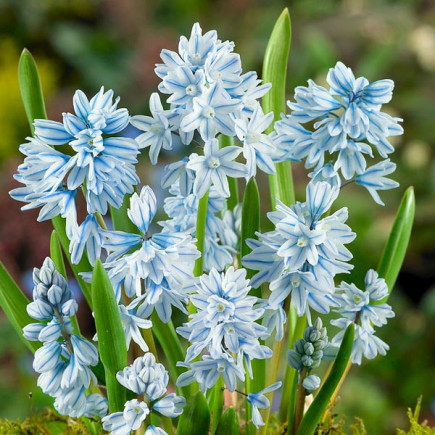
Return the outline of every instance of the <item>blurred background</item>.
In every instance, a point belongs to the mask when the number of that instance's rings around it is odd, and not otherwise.
[[[31,269],[41,264],[47,253],[51,223],[36,223],[37,212],[20,212],[20,204],[9,199],[8,190],[19,185],[11,178],[22,158],[17,151],[29,131],[19,94],[17,68],[20,51],[27,46],[39,64],[49,119],[61,120],[61,112],[72,110],[72,95],[77,88],[92,96],[103,85],[122,97],[121,107],[127,107],[132,114],[145,113],[150,93],[156,90],[159,81],[153,71],[162,48],[176,49],[180,34],[189,35],[192,24],[198,20],[204,30],[216,29],[221,39],[234,40],[245,71],[255,69],[261,75],[262,56],[273,24],[284,7],[289,7],[292,19],[293,35],[288,73],[287,92],[290,99],[295,86],[304,85],[309,77],[323,85],[328,69],[340,60],[371,81],[390,77],[396,84],[393,101],[385,108],[389,113],[404,118],[405,134],[393,143],[398,150],[392,157],[399,167],[393,177],[402,184],[398,189],[382,194],[386,207],[377,206],[363,189],[346,188],[338,206],[351,204],[349,223],[358,236],[351,249],[356,259],[351,279],[360,284],[368,268],[375,268],[402,195],[408,186],[414,186],[417,200],[416,220],[406,260],[390,301],[397,314],[379,334],[391,347],[388,356],[354,367],[343,389],[336,413],[347,414],[349,425],[356,416],[362,418],[369,434],[394,433],[396,427],[407,428],[406,408],[415,406],[418,396],[423,395],[423,417],[435,424],[435,171],[435,3],[431,0],[156,0],[152,1],[140,0],[0,0],[0,249],[0,258],[23,288],[30,289]],[[5,318],[0,312],[0,417],[25,418],[48,403],[37,387],[31,367],[32,359]],[[158,183],[157,173],[146,156],[141,163],[142,181],[156,187]],[[304,198],[305,171],[296,164],[294,170],[300,200]],[[89,313],[82,308],[80,322],[85,322]],[[270,207],[266,200],[263,206],[266,212]]]

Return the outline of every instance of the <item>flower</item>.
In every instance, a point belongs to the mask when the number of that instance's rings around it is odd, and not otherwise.
[[[371,269],[367,273],[365,279],[365,291],[360,290],[353,284],[341,283],[337,290],[336,300],[339,302],[340,306],[336,311],[342,316],[338,319],[331,320],[331,324],[340,328],[342,330],[332,339],[332,344],[337,345],[341,342],[346,328],[352,321],[356,322],[354,343],[352,351],[352,358],[355,364],[361,364],[362,355],[369,359],[373,358],[379,353],[384,355],[389,348],[387,344],[373,334],[375,334],[374,326],[382,326],[387,323],[387,319],[395,316],[390,305],[380,302],[388,296],[388,288],[384,278],[379,278],[377,272]]]
[[[133,116],[130,121],[133,126],[142,131],[145,132],[136,137],[139,149],[150,147],[149,155],[150,155],[151,164],[156,165],[161,148],[168,150],[172,150],[172,131],[174,128],[174,120],[177,115],[174,111],[164,111],[158,93],[152,93],[150,99],[150,110],[153,117],[140,115]]]
[[[74,190],[86,183],[86,200],[89,213],[99,212],[105,215],[108,203],[119,208],[126,193],[131,193],[134,186],[138,181],[134,166],[138,152],[137,145],[132,139],[119,137],[105,137],[122,131],[127,125],[130,119],[126,109],[117,109],[119,98],[113,102],[113,90],[105,92],[103,86],[100,91],[89,101],[81,90],[75,92],[73,99],[75,114],[63,113],[63,123],[39,119],[35,120],[35,136],[44,143],[54,146],[68,144],[75,153],[68,161],[65,168],[66,174],[66,184],[69,190]],[[59,183],[64,181],[57,177]]]
[[[225,197],[229,197],[230,193],[227,176],[238,178],[242,177],[246,175],[246,167],[240,163],[234,162],[234,160],[240,153],[242,149],[236,146],[228,146],[220,149],[219,144],[217,139],[211,139],[206,142],[204,148],[204,156],[200,156],[195,153],[191,154],[186,167],[195,172],[195,179],[193,189],[193,193],[200,198],[204,196],[212,184],[221,196]]]
[[[403,134],[403,129],[400,125],[401,119],[392,117],[381,111],[383,105],[391,100],[394,83],[390,80],[380,80],[370,84],[365,77],[356,78],[351,70],[339,61],[335,67],[330,69],[327,78],[329,90],[309,80],[308,87],[298,86],[295,91],[295,103],[287,102],[292,112],[289,116],[284,116],[274,125],[277,134],[274,138],[277,149],[276,157],[277,161],[306,159],[306,168],[313,168],[316,174],[326,165],[332,165],[335,171],[340,171],[345,180],[362,177],[363,186],[366,170],[366,156],[373,157],[372,147],[385,159],[394,149],[388,140],[389,136],[397,136]],[[314,131],[308,130],[300,124],[314,121]],[[388,189],[396,186],[394,182],[385,182],[379,188]],[[388,159],[380,167],[390,170],[387,174],[394,171],[394,167],[388,164]],[[374,189],[369,190],[376,202],[382,204]]]
[[[269,308],[273,309],[283,302],[288,295],[292,293],[292,301],[300,317],[304,313],[310,316],[309,307],[324,314],[328,313],[331,306],[339,306],[333,296],[335,290],[333,278],[337,273],[346,272],[353,267],[345,262],[353,257],[344,244],[350,243],[356,236],[345,223],[347,216],[347,209],[343,208],[329,216],[322,218],[338,195],[338,189],[326,182],[310,183],[307,187],[307,199],[305,203],[297,203],[289,207],[279,202],[276,211],[268,214],[269,219],[275,224],[275,230],[264,234],[257,233],[258,241],[248,239],[248,245],[253,250],[242,258],[242,264],[247,268],[260,271],[252,277],[252,285],[257,287],[264,282],[270,282],[271,294],[269,300]]]
[[[243,367],[238,364],[233,357],[223,353],[221,357],[216,359],[213,358],[209,355],[203,355],[201,361],[196,361],[192,363],[180,362],[176,365],[187,367],[190,369],[178,376],[177,383],[177,387],[182,387],[190,384],[196,381],[199,385],[201,390],[205,393],[216,384],[216,383],[222,374],[222,376],[226,386],[230,391],[235,391],[237,380],[244,381],[245,377]]]
[[[386,175],[388,175],[395,171],[396,165],[388,159],[387,159],[370,167],[362,173],[357,175],[355,179],[356,184],[366,187],[375,202],[383,206],[384,204],[376,190],[386,190],[398,187],[400,185],[396,181],[386,178]]]
[[[137,394],[144,395],[147,402],[134,399],[125,403],[123,412],[117,412],[103,418],[103,428],[115,435],[130,434],[132,430],[137,430],[148,415],[152,412],[157,412],[169,418],[174,418],[181,415],[186,402],[184,398],[173,393],[166,395],[168,381],[169,379],[168,373],[162,364],[156,362],[154,355],[150,353],[145,353],[142,357],[136,358],[133,363],[117,373],[116,377],[118,382],[126,388]],[[152,431],[147,432],[151,434],[158,434],[167,433],[155,427]]]
[[[234,127],[234,122],[229,115],[242,109],[239,100],[231,99],[224,89],[221,83],[217,82],[209,88],[205,89],[201,95],[193,99],[193,108],[192,112],[185,116],[181,122],[180,129],[185,132],[191,132],[197,128],[204,142],[214,138],[218,132],[226,135],[235,136]]]
[[[257,164],[260,169],[269,174],[275,173],[275,168],[272,159],[275,148],[271,138],[267,135],[263,133],[273,120],[273,113],[271,112],[265,115],[258,101],[250,119],[244,118],[236,120],[235,127],[236,133],[238,137],[243,143],[243,154],[247,161],[248,172],[247,176],[252,177],[256,175],[256,170]]]
[[[231,265],[225,273],[220,274],[213,268],[208,275],[204,274],[200,278],[200,283],[197,287],[197,293],[190,296],[190,301],[196,307],[197,312],[191,315],[189,322],[178,328],[177,332],[189,340],[192,344],[188,349],[186,355],[186,361],[192,361],[203,349],[207,349],[213,358],[219,358],[223,353],[232,354],[244,354],[243,344],[249,341],[249,347],[261,347],[258,339],[267,337],[266,329],[255,322],[263,315],[263,310],[259,308],[255,309],[254,305],[257,301],[256,297],[248,295],[250,288],[249,283],[246,279],[246,269],[235,270]]]
[[[264,422],[260,413],[258,409],[266,409],[270,407],[270,403],[268,398],[264,395],[280,388],[283,382],[277,382],[273,384],[256,393],[249,393],[246,400],[249,402],[252,408],[252,421],[254,425],[258,428],[260,426],[264,426]]]

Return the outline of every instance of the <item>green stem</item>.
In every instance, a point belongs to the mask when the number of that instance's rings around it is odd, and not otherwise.
[[[206,222],[208,203],[209,191],[207,191],[205,195],[201,198],[200,197],[198,208],[196,230],[196,237],[197,241],[196,245],[198,250],[202,255],[196,260],[194,268],[194,276],[198,277],[202,275],[203,271],[203,256],[204,242],[206,226]]]
[[[173,382],[175,383],[179,375],[184,370],[176,365],[178,361],[184,361],[184,352],[173,325],[172,320],[165,324],[159,318],[156,312],[154,312],[151,317],[153,325],[152,330],[161,346],[168,362],[168,368],[169,374]],[[177,392],[187,398],[189,397],[189,387],[185,387],[181,388],[177,388]]]
[[[306,391],[303,386],[303,382],[306,377],[307,373],[307,369],[305,366],[300,372],[299,377],[298,392],[296,406],[294,426],[294,429],[292,433],[296,433],[298,429],[303,416],[305,404]]]
[[[293,424],[296,399],[297,375],[297,371],[287,364],[285,375],[279,414],[279,420],[284,423],[288,417],[289,426]],[[306,320],[306,316],[298,317],[292,304],[288,313],[289,333],[288,349],[293,349],[295,341],[302,337],[307,324]]]

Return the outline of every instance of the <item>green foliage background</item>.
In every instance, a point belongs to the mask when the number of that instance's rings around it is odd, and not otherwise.
[[[351,248],[357,260],[351,278],[360,284],[367,269],[376,266],[402,194],[407,186],[414,185],[417,199],[416,220],[409,251],[395,291],[390,300],[398,315],[379,334],[391,345],[389,356],[354,368],[341,393],[342,400],[335,411],[362,418],[369,433],[391,433],[396,426],[406,427],[406,408],[415,405],[418,395],[423,394],[422,417],[434,422],[435,387],[434,382],[435,250],[435,3],[430,0],[170,0],[69,0],[0,0],[0,257],[21,282],[25,281],[25,271],[39,265],[48,252],[50,225],[35,223],[35,214],[19,212],[19,205],[8,198],[7,191],[16,185],[11,176],[21,159],[16,149],[29,133],[18,90],[17,68],[20,51],[25,47],[31,50],[40,68],[49,118],[59,120],[62,112],[72,110],[72,94],[79,88],[92,95],[103,85],[122,97],[122,105],[137,114],[146,111],[150,93],[156,89],[158,80],[153,71],[162,48],[176,49],[180,34],[189,34],[192,23],[199,21],[204,29],[216,28],[222,39],[234,40],[245,69],[261,70],[261,61],[271,28],[283,7],[289,7],[292,19],[293,35],[288,74],[287,90],[289,99],[295,86],[304,85],[309,77],[322,84],[328,69],[339,59],[369,80],[391,77],[396,84],[393,102],[386,107],[390,113],[404,118],[405,135],[394,142],[398,150],[391,158],[399,165],[395,177],[401,184],[400,188],[382,195],[387,206],[383,208],[374,204],[364,190],[351,188],[341,197],[339,206],[350,204],[350,225],[359,235]],[[36,386],[31,367],[31,359],[5,318],[0,314],[0,417],[24,418],[49,403]],[[156,186],[159,176],[144,157],[141,168],[142,180]],[[304,168],[295,164],[294,171],[298,198],[302,199],[306,181]],[[86,312],[82,308],[82,329],[86,330]],[[271,206],[263,201],[264,213]]]

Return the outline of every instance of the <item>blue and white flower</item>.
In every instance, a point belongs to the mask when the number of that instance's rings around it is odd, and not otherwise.
[[[252,410],[252,421],[254,425],[258,428],[260,426],[264,426],[264,422],[260,413],[259,409],[266,409],[270,407],[270,403],[269,399],[264,395],[280,388],[283,382],[277,382],[273,384],[256,393],[248,393],[246,400],[250,403]]]
[[[200,156],[195,153],[191,153],[188,164],[185,166],[195,172],[195,179],[193,189],[193,193],[200,198],[204,196],[212,184],[221,196],[226,197],[230,197],[230,192],[227,177],[239,178],[246,175],[246,166],[233,160],[242,152],[242,148],[235,146],[228,146],[223,148],[219,148],[219,144],[217,139],[211,139],[206,142],[204,148],[204,156]]]
[[[168,373],[162,364],[156,362],[154,355],[147,353],[145,355],[136,359],[133,363],[117,373],[117,380],[121,385],[137,394],[145,396],[145,401],[140,401],[136,399],[131,400],[125,403],[124,411],[114,413],[102,419],[104,429],[115,435],[122,434],[130,434],[132,430],[137,430],[150,412],[156,412],[170,418],[174,418],[181,415],[186,402],[184,398],[173,393],[166,395],[168,381],[169,379]],[[167,433],[156,429],[148,433]]]

